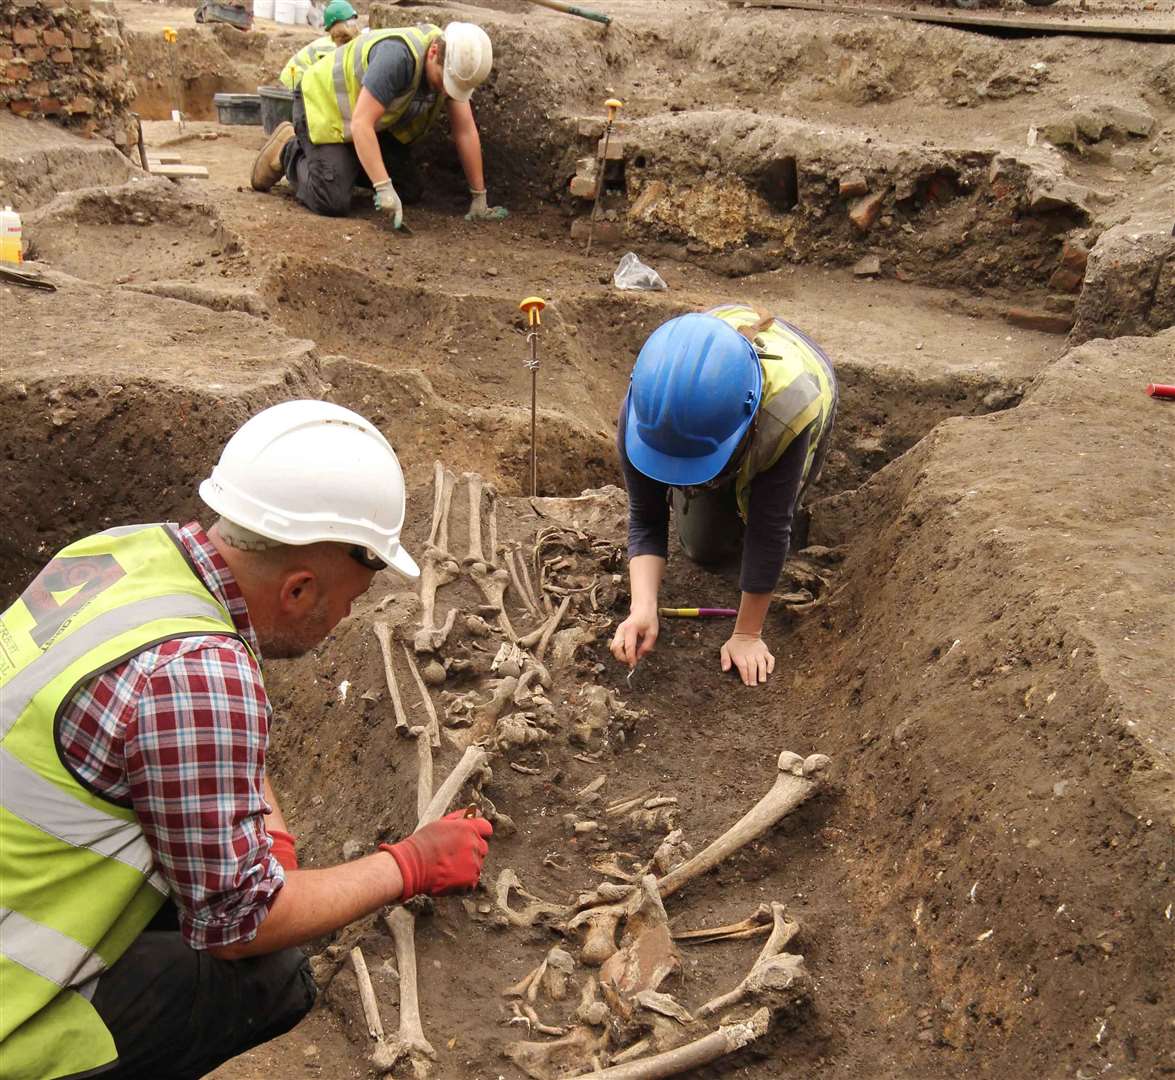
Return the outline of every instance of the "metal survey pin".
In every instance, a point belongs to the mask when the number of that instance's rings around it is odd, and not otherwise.
[[[624,105],[619,99],[609,98],[605,103],[607,111],[607,119],[604,137],[602,158],[599,162],[597,180],[590,220],[588,237],[585,249],[585,255],[590,254],[600,198],[602,193],[607,162],[608,149],[614,120],[617,111]]]
[[[538,329],[541,324],[541,313],[547,304],[541,297],[531,295],[519,302],[519,309],[527,313],[528,325],[527,341],[530,347],[530,356],[526,364],[531,373],[531,427],[530,431],[531,453],[531,497],[537,497],[537,371],[539,366],[538,353]]]

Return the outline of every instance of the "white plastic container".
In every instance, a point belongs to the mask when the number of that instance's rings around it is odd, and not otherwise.
[[[19,264],[23,262],[22,239],[22,225],[20,215],[9,206],[5,206],[0,213],[0,261]]]
[[[296,10],[294,20],[295,24],[300,26],[307,25],[310,8],[310,0],[295,0],[295,6]]]
[[[274,19],[278,24],[292,25],[296,22],[297,4],[296,0],[274,0]]]
[[[275,10],[275,0],[253,0],[253,14],[255,18],[270,20],[274,20]]]

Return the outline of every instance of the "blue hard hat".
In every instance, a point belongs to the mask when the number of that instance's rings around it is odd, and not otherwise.
[[[626,417],[625,450],[633,466],[651,478],[674,487],[704,484],[723,471],[754,419],[761,398],[763,377],[759,359],[751,343],[725,321],[708,314],[688,314],[669,320],[651,334],[640,351],[632,372]]]

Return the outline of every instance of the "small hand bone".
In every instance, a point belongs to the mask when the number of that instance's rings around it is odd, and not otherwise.
[[[746,814],[728,830],[690,860],[673,870],[658,882],[661,898],[667,898],[698,876],[716,866],[735,851],[766,833],[785,816],[809,798],[820,787],[821,777],[831,760],[824,755],[814,754],[805,759],[786,751],[780,754],[776,780],[769,792]]]

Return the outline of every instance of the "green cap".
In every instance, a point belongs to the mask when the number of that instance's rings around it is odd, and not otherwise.
[[[337,22],[346,21],[357,18],[357,12],[347,0],[331,0],[324,9],[324,27],[328,30]]]

